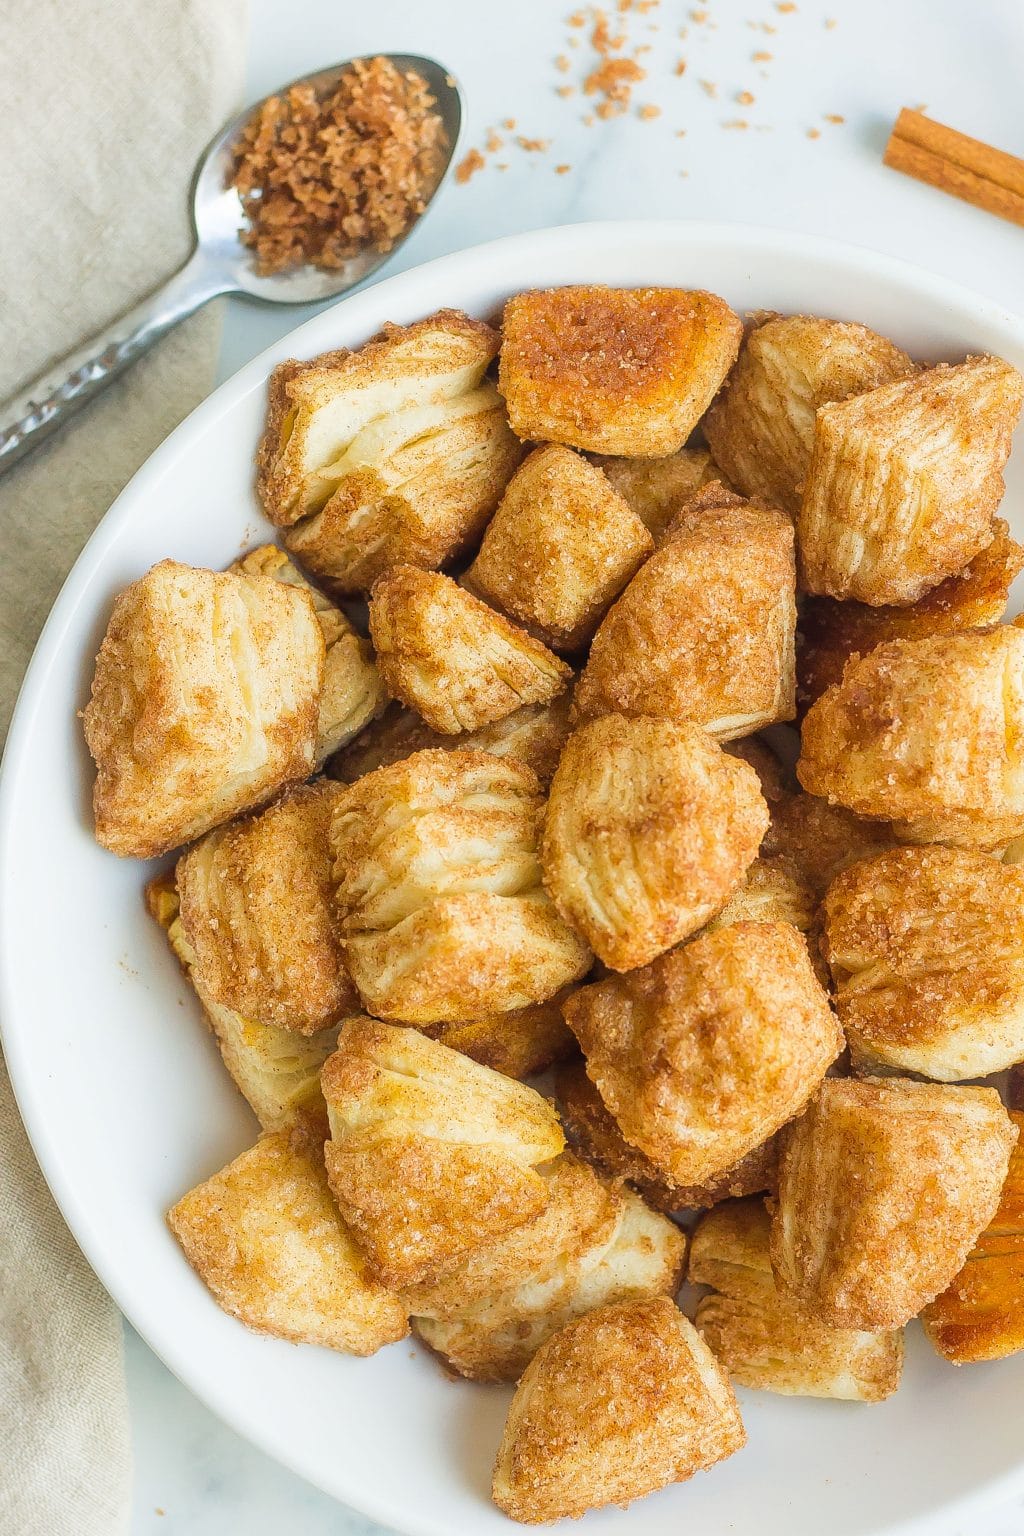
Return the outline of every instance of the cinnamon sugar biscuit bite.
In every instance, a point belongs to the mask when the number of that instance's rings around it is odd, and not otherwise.
[[[755,735],[723,742],[723,749],[728,755],[739,759],[749,764],[757,774],[763,796],[773,813],[776,804],[796,783],[792,770],[786,767],[777,754],[764,739]]]
[[[700,936],[642,969],[580,988],[563,1005],[567,1021],[580,1042],[591,1078],[627,1140],[679,1184],[698,1184],[730,1168],[801,1110],[842,1048],[842,1035],[812,968],[805,940],[790,924],[743,922]]]
[[[344,792],[342,786],[325,781],[292,789],[265,811],[209,832],[178,861],[176,878],[184,935],[192,953],[191,972],[214,1002],[250,1018],[309,1036],[335,1022],[357,1005],[355,990],[347,974],[334,922],[329,829],[333,808]]]
[[[750,1388],[791,1395],[875,1402],[888,1398],[899,1387],[903,1358],[902,1331],[871,1332],[834,1328],[824,1324],[798,1302],[778,1292],[769,1261],[770,1219],[762,1199],[748,1199],[719,1205],[700,1220],[693,1233],[688,1270],[689,1282],[714,1287],[714,1292],[697,1302],[695,1325],[734,1382]]]
[[[513,431],[522,439],[560,443],[594,452],[635,457],[667,455],[681,448],[706,409],[735,358],[742,333],[741,323],[724,301],[711,293],[668,288],[621,289],[592,285],[519,293],[505,303],[498,386],[504,395]]]
[[[566,988],[543,1002],[471,1020],[442,1024],[426,1031],[448,1046],[495,1070],[515,1078],[525,1078],[539,1073],[575,1052],[577,1045],[562,1016],[562,1004],[571,989]]]
[[[531,453],[514,475],[484,535],[482,544],[464,579],[468,589],[494,605],[557,650],[576,651],[590,639],[602,615],[653,549],[653,541],[643,524],[602,473],[579,454],[556,444],[547,444]]]
[[[871,1331],[899,1328],[948,1286],[995,1212],[1017,1132],[995,1090],[892,1079],[827,1079],[806,1113],[780,1136],[779,1184],[771,1231],[771,1263],[781,1293],[795,1298],[829,1326]]]
[[[477,1250],[462,1274],[419,1295],[405,1293],[403,1300],[415,1316],[414,1331],[457,1373],[475,1380],[516,1381],[543,1342],[572,1320],[609,1303],[635,1298],[673,1295],[682,1280],[687,1238],[672,1222],[648,1209],[634,1192],[605,1187],[589,1168],[576,1162],[571,1187],[568,1175],[556,1162],[548,1179],[552,1202],[544,1214],[489,1250]]]
[[[964,1265],[944,1292],[924,1309],[921,1319],[928,1339],[939,1353],[956,1364],[1003,1358],[1024,1349],[1024,1133],[1024,1111],[1010,1109],[1009,1116],[1019,1131],[995,1216],[979,1237]]]
[[[582,1516],[588,1509],[610,1504],[622,1505],[671,1483],[683,1481],[739,1450],[747,1439],[728,1378],[691,1324],[667,1297],[613,1304],[593,1311],[556,1333],[536,1354],[513,1396],[494,1473],[493,1499],[507,1515],[526,1524]]]
[[[801,606],[797,637],[797,701],[806,709],[830,686],[840,681],[845,664],[853,654],[866,655],[878,645],[896,639],[915,639],[954,633],[997,622],[1004,616],[1012,583],[1024,567],[1024,548],[1009,537],[1007,523],[995,518],[993,540],[962,571],[939,584],[917,602],[907,607],[875,606],[823,597],[807,598]]]
[[[500,396],[482,376],[497,350],[498,336],[491,328],[453,311],[443,311],[413,326],[386,326],[379,337],[359,350],[328,353],[304,364],[293,360],[280,365],[271,377],[267,426],[258,456],[258,490],[270,520],[287,528],[287,546],[315,574],[341,593],[365,590],[390,564],[411,563],[431,568],[453,558],[479,534],[523,451],[510,432]]]
[[[566,692],[547,703],[525,705],[511,714],[458,737],[447,736],[430,729],[416,712],[393,703],[382,717],[368,726],[361,736],[333,758],[326,769],[332,777],[351,783],[366,773],[411,756],[416,751],[432,748],[486,751],[500,758],[510,758],[534,770],[542,786],[550,782],[569,731],[570,694]]]
[[[165,559],[118,596],[97,658],[90,701],[83,714],[87,744],[98,768],[93,797],[96,838],[119,856],[154,857],[269,799],[278,789],[308,776],[314,767],[325,652],[324,639],[309,595],[267,578],[212,572]]]
[[[1007,363],[995,357],[973,357],[958,365],[943,364],[841,402],[821,406],[815,416],[814,445],[797,522],[801,586],[808,592],[872,604],[909,605],[962,568],[992,541],[992,518],[1005,490],[1002,473],[1024,397],[1024,378]]]
[[[802,877],[796,864],[784,855],[757,857],[749,867],[742,883],[707,926],[708,932],[739,922],[785,922],[806,935],[815,931],[817,924],[817,903],[813,889]]]
[[[762,844],[761,852],[766,859],[784,859],[796,872],[815,898],[820,900],[837,874],[857,860],[870,857],[891,847],[894,839],[891,827],[884,822],[868,820],[815,795],[783,791],[771,804],[771,823]]]
[[[633,458],[593,454],[592,460],[604,473],[614,488],[644,524],[655,541],[659,540],[678,509],[705,485],[716,481],[727,483],[725,477],[706,449],[682,448],[678,452],[662,456]]]
[[[810,463],[817,407],[830,402],[841,401],[915,372],[913,362],[899,347],[861,324],[800,315],[783,317],[772,315],[755,324],[747,335],[736,364],[702,424],[714,457],[738,489],[748,496],[759,496],[794,515],[798,512],[802,485]]]
[[[757,1193],[773,1187],[775,1174],[775,1140],[771,1137],[729,1169],[700,1185],[679,1185],[657,1167],[641,1151],[626,1140],[587,1074],[584,1062],[578,1061],[561,1066],[556,1077],[556,1092],[564,1126],[574,1148],[587,1161],[607,1175],[630,1183],[650,1206],[665,1213],[712,1206],[719,1201]]]
[[[195,966],[195,954],[186,938],[180,916],[180,902],[172,873],[155,878],[146,888],[146,907],[165,932],[171,949],[196,993],[227,1070],[264,1130],[272,1131],[298,1124],[315,1127],[322,1140],[326,1125],[326,1113],[319,1082],[322,1065],[337,1045],[337,1022],[309,1035],[243,1016],[214,999]]]
[[[701,927],[734,893],[755,857],[769,820],[754,769],[725,754],[700,727],[651,718],[607,714],[576,729],[569,738],[552,781],[541,846],[545,885],[563,918],[584,936],[604,964],[622,972],[645,964]]]
[[[246,576],[266,576],[307,593],[312,601],[324,638],[326,650],[323,685],[320,696],[316,756],[316,766],[321,768],[326,760],[359,734],[368,723],[380,715],[386,707],[387,696],[375,664],[370,643],[360,636],[343,612],[307,581],[282,551],[272,544],[256,548],[231,568]]]
[[[585,974],[593,961],[587,946],[562,922],[541,884],[537,845],[542,805],[538,782],[526,767],[482,752],[426,751],[357,780],[338,799],[331,828],[337,905],[347,966],[365,1004],[373,1013],[423,1025],[467,1021],[544,1001]]]
[[[337,1050],[323,1067],[322,1084],[332,1136],[325,1149],[328,1178],[339,1207],[381,1281],[396,1288],[419,1284],[461,1263],[470,1252],[540,1215],[550,1201],[548,1186],[535,1168],[560,1155],[565,1141],[553,1108],[534,1090],[474,1062],[417,1031],[357,1016],[345,1022]]]
[[[795,717],[795,574],[792,525],[782,512],[745,501],[713,484],[677,513],[660,549],[644,564],[602,621],[574,694],[573,715],[579,722],[607,713],[644,714],[699,724],[721,741],[743,737],[772,722]]]
[[[850,1044],[862,1066],[872,1061],[946,1082],[988,1076],[1024,1059],[1024,869],[1007,866],[983,853],[937,846],[901,848],[853,865],[835,880],[825,898],[824,952],[835,980],[837,1010]]]
[[[448,736],[471,731],[509,715],[525,705],[550,701],[565,690],[572,670],[540,642],[443,575],[400,565],[376,582],[370,601],[370,631],[376,651],[379,670],[390,693],[420,714],[430,727]]]
[[[944,842],[990,849],[1001,848],[1024,830],[1024,630],[1002,625],[991,630],[889,642],[848,663],[840,683],[828,689],[809,711],[804,722],[798,775],[804,788],[861,815],[896,822],[896,836],[911,842]]]
[[[319,1147],[294,1133],[268,1134],[217,1174],[183,1197],[168,1213],[168,1222],[190,1264],[224,1310],[259,1332],[296,1342],[315,1344],[363,1357],[404,1337],[408,1330],[406,1311],[399,1299],[377,1283],[340,1217],[330,1193]]]

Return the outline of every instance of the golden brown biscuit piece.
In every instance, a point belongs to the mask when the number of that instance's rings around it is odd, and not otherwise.
[[[771,804],[771,824],[762,844],[761,853],[767,859],[781,858],[793,867],[815,898],[820,899],[836,876],[850,864],[890,848],[893,843],[893,829],[883,822],[866,820],[838,805],[833,805],[815,795],[782,791]]]
[[[413,1029],[401,1028],[359,1016],[345,1022],[337,1050],[324,1066],[321,1080],[332,1136],[325,1150],[328,1177],[338,1205],[382,1282],[395,1288],[419,1284],[459,1264],[466,1255],[538,1216],[549,1202],[548,1188],[534,1167],[560,1155],[565,1140],[553,1108],[533,1089],[484,1067]]]
[[[345,471],[345,456],[370,438],[385,438],[401,445],[429,426],[439,408],[464,399],[481,386],[486,369],[497,352],[500,338],[492,328],[453,310],[443,310],[411,326],[386,325],[377,337],[359,349],[328,352],[305,362],[290,360],[276,367],[269,382],[267,426],[257,454],[257,488],[269,518],[284,527],[320,510],[338,488]]]
[[[616,1303],[593,1311],[556,1333],[536,1354],[513,1396],[494,1472],[492,1494],[500,1509],[522,1523],[540,1523],[582,1515],[589,1509],[609,1504],[623,1504],[709,1467],[740,1449],[747,1439],[728,1378],[694,1328],[669,1299],[661,1298]]]
[[[973,559],[992,539],[992,519],[1004,492],[1003,469],[1024,397],[1024,378],[1007,363],[995,357],[973,357],[958,365],[940,365],[841,402],[821,406],[816,413],[813,449],[797,521],[800,582],[805,591],[872,604],[910,605]]]
[[[805,1114],[780,1134],[778,1194],[772,1221],[771,1260],[778,1287],[830,1326],[872,1331],[899,1328],[949,1285],[996,1210],[1017,1132],[994,1089],[922,1083],[900,1078],[827,1079]]]
[[[840,683],[829,689],[806,714],[797,773],[805,789],[864,816],[894,821],[897,837],[909,842],[941,842],[992,849],[1004,846],[1024,830],[1024,630],[1001,625],[993,630],[889,642],[848,663]]]
[[[523,765],[482,752],[426,751],[365,776],[343,792],[337,803],[331,829],[337,905],[347,966],[366,1006],[375,1013],[421,1025],[462,1023],[543,1002],[587,973],[593,959],[585,944],[563,923],[541,884],[537,843],[543,805],[536,777]]]
[[[720,741],[743,737],[772,722],[795,717],[795,574],[792,527],[783,512],[746,502],[714,484],[706,488],[675,517],[662,547],[644,564],[602,621],[574,695],[573,717],[580,722],[606,713],[645,714],[700,724]]]
[[[644,965],[700,928],[736,892],[756,854],[770,818],[753,768],[729,756],[698,726],[651,718],[607,714],[576,729],[568,739],[552,782],[540,848],[545,884],[561,915],[576,929],[605,964],[620,972]]]
[[[465,585],[557,650],[576,651],[591,638],[599,620],[655,546],[646,528],[602,472],[579,454],[555,443],[535,449],[515,473],[488,527],[476,557],[465,576]]]
[[[739,758],[754,768],[760,782],[762,795],[772,810],[778,800],[795,786],[795,776],[763,738],[753,735],[723,743],[723,750],[731,756]]]
[[[172,950],[197,995],[228,1072],[264,1130],[274,1131],[299,1123],[316,1128],[321,1137],[326,1132],[326,1110],[320,1089],[320,1073],[324,1062],[336,1047],[339,1028],[336,1023],[308,1036],[245,1017],[215,1001],[195,971],[195,956],[184,934],[176,885],[172,873],[155,878],[146,888],[147,909],[165,931]]]
[[[562,1016],[562,1003],[571,989],[565,988],[544,1002],[472,1020],[442,1024],[426,1031],[434,1038],[485,1065],[510,1077],[523,1078],[537,1074],[576,1052],[576,1042]]]
[[[390,693],[420,714],[430,727],[447,736],[472,731],[510,715],[524,705],[548,702],[565,690],[572,670],[540,642],[443,575],[399,565],[375,583],[370,603],[370,630],[380,672]]]
[[[859,394],[915,372],[913,362],[898,346],[860,324],[799,315],[783,317],[771,316],[748,332],[737,362],[702,424],[714,457],[739,490],[750,496],[760,496],[795,516],[800,506],[800,493],[811,457],[817,407]]]
[[[581,1060],[561,1066],[556,1077],[556,1092],[564,1126],[572,1144],[581,1157],[607,1175],[630,1182],[654,1209],[667,1213],[715,1205],[718,1201],[757,1193],[773,1188],[775,1175],[775,1145],[773,1137],[749,1153],[732,1168],[701,1185],[679,1185],[660,1171],[639,1149],[628,1143],[589,1077]]]
[[[594,454],[593,461],[605,474],[614,488],[644,524],[655,541],[659,541],[678,509],[705,485],[717,481],[727,484],[725,477],[706,449],[682,448],[676,453],[655,457],[628,458]]]
[[[544,1341],[572,1320],[608,1303],[636,1298],[673,1295],[681,1282],[687,1238],[672,1222],[648,1209],[634,1192],[606,1188],[586,1166],[577,1164],[577,1191],[557,1194],[551,1180],[551,1205],[562,1208],[557,1224],[548,1221],[547,1213],[515,1233],[470,1276],[473,1294],[465,1298],[466,1283],[455,1282],[454,1293],[442,1283],[427,1299],[428,1315],[415,1317],[414,1330],[457,1373],[475,1380],[516,1381]],[[604,1195],[597,1211],[592,1189],[588,1195],[587,1177]],[[415,1314],[422,1303],[407,1293],[403,1299]],[[490,1288],[481,1291],[479,1283],[491,1278]]]
[[[326,759],[347,744],[386,708],[387,696],[375,664],[369,641],[360,636],[343,612],[305,579],[281,549],[270,544],[256,548],[231,568],[246,576],[268,576],[288,586],[306,592],[312,601],[324,638],[326,650],[323,685],[320,697],[316,755],[316,767],[322,767]]]
[[[707,926],[708,932],[739,922],[757,922],[788,923],[805,935],[815,932],[818,924],[817,903],[814,892],[792,860],[783,855],[771,857],[757,857],[749,867],[742,883]]]
[[[327,780],[292,789],[266,810],[208,833],[177,862],[176,879],[184,934],[192,953],[192,972],[208,996],[222,1006],[264,1023],[310,1035],[336,1023],[358,1005],[355,990],[347,974],[333,915],[332,859],[329,838],[332,810],[345,789]]]
[[[256,1145],[181,1199],[168,1213],[168,1222],[187,1259],[222,1309],[257,1331],[295,1342],[315,1344],[364,1357],[404,1337],[409,1329],[404,1304],[373,1278],[363,1257],[339,1215],[329,1189],[320,1150],[309,1138],[281,1132],[262,1136]]]
[[[946,1082],[988,1076],[1024,1059],[1024,869],[1007,866],[985,854],[938,846],[901,848],[851,866],[831,885],[824,902],[824,952],[834,979],[837,1010],[851,1047],[860,1059]]]
[[[797,703],[805,710],[830,686],[840,681],[845,664],[853,654],[866,655],[881,643],[896,639],[915,639],[957,632],[998,622],[1005,613],[1011,584],[1024,568],[1024,548],[1009,537],[1007,524],[1001,519],[994,519],[994,539],[962,571],[941,583],[909,607],[877,606],[825,597],[807,598],[801,607],[797,635]]]
[[[513,430],[521,439],[554,442],[599,453],[634,457],[670,455],[682,447],[707,407],[736,356],[742,332],[741,322],[723,300],[709,292],[665,288],[618,289],[594,285],[528,292],[513,296],[505,305],[498,385],[504,396]]]
[[[273,580],[198,569],[165,559],[118,595],[96,663],[91,696],[83,716],[87,744],[98,768],[93,797],[96,839],[118,855],[149,858],[170,850],[270,798],[279,789],[313,772],[326,647],[310,597]]]
[[[733,1381],[746,1387],[783,1394],[873,1402],[882,1401],[898,1389],[903,1364],[903,1339],[901,1330],[876,1333],[828,1327],[793,1299],[778,1294],[769,1259],[770,1219],[762,1199],[727,1202],[701,1218],[692,1236],[688,1274],[691,1283],[712,1286],[715,1292],[699,1300],[694,1318],[697,1328]]]
[[[697,1184],[729,1169],[801,1110],[842,1048],[842,1035],[813,970],[803,936],[787,923],[738,923],[694,939],[642,969],[581,988],[564,1003],[566,1019],[583,1048],[588,1073],[626,1138],[679,1184]]]
[[[405,759],[417,751],[429,748],[487,751],[500,758],[512,758],[533,770],[543,786],[549,783],[570,730],[568,721],[571,697],[568,691],[548,703],[527,705],[475,731],[452,737],[431,730],[417,713],[393,703],[382,718],[368,727],[360,737],[329,762],[328,774],[349,784],[374,769]]]
[[[1002,1358],[1024,1349],[1024,1134],[1024,1112],[1010,1109],[1010,1117],[1019,1132],[995,1216],[979,1237],[965,1264],[945,1291],[924,1309],[921,1322],[930,1341],[939,1353],[956,1364]]]

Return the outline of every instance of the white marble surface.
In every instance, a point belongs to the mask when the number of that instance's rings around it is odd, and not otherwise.
[[[1024,232],[887,171],[879,161],[887,130],[900,106],[926,104],[932,115],[1007,149],[1024,152],[1019,83],[1024,62],[1024,6],[1011,0],[798,0],[798,10],[783,13],[769,0],[670,0],[628,20],[632,41],[651,46],[643,59],[651,78],[637,88],[634,107],[650,101],[663,107],[656,121],[630,116],[586,127],[582,98],[561,99],[554,87],[580,81],[591,58],[582,32],[578,49],[566,48],[568,5],[558,0],[371,0],[251,0],[248,95],[255,98],[303,71],[352,55],[390,49],[434,54],[461,77],[470,103],[465,146],[483,144],[486,130],[512,116],[523,135],[552,140],[549,152],[531,154],[512,144],[465,186],[450,185],[389,271],[508,232],[583,219],[648,216],[745,221],[816,232],[876,247],[945,273],[1018,310],[1024,308]],[[129,1329],[127,1352],[137,1463],[133,1536],[280,1536],[368,1536],[378,1529],[292,1476],[225,1428],[179,1384]],[[237,302],[228,306],[222,363],[223,377],[305,317],[308,311],[265,311]],[[1015,1536],[1024,1524],[1024,1504],[955,1526],[936,1522],[932,1536]],[[571,58],[571,72],[559,75],[552,61],[563,51]],[[722,126],[739,117],[751,124],[746,130]],[[735,101],[742,90],[754,94],[753,105]],[[691,8],[707,12],[703,24],[691,20]],[[689,65],[682,78],[673,72],[683,56]],[[754,62],[756,50],[773,54],[770,62]],[[843,125],[828,123],[824,114],[842,114]],[[702,79],[718,86],[714,98],[701,86]]]

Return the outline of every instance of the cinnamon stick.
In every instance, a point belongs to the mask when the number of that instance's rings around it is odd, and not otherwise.
[[[903,109],[900,113],[885,150],[884,163],[889,166],[1009,221],[1024,226],[1024,160],[979,141],[910,109]]]

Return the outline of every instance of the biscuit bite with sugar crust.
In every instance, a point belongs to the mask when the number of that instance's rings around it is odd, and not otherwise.
[[[772,1267],[781,1293],[793,1297],[829,1326],[871,1331],[899,1328],[949,1285],[996,1210],[1017,1133],[995,1089],[923,1083],[902,1079],[827,1079],[806,1113],[780,1136],[779,1182],[770,1243]]]
[[[657,543],[677,511],[705,485],[717,481],[728,485],[724,474],[706,449],[683,448],[675,453],[662,456],[633,458],[593,454],[592,460],[604,473],[614,488],[644,524]]]
[[[379,669],[390,694],[417,711],[431,728],[449,736],[471,731],[508,716],[523,706],[550,701],[566,689],[572,670],[539,641],[442,574],[399,565],[375,583],[370,603],[370,630]]]
[[[995,357],[973,357],[958,365],[943,364],[838,403],[822,405],[816,412],[813,449],[797,521],[801,585],[806,592],[876,604],[909,605],[962,568],[992,541],[992,519],[1005,490],[1002,472],[1024,398],[1024,378],[1007,363]]]
[[[717,485],[708,486],[675,516],[662,546],[641,568],[601,622],[574,696],[573,717],[580,722],[607,713],[644,714],[699,724],[721,741],[745,736],[770,723],[795,717],[795,573],[792,525],[782,512],[741,499]]]
[[[268,576],[288,586],[307,593],[313,604],[323,635],[326,649],[323,685],[320,697],[316,755],[316,767],[322,767],[328,757],[337,752],[386,709],[387,697],[373,658],[372,647],[355,629],[344,613],[306,580],[282,550],[271,544],[255,549],[231,568],[246,576]]]
[[[817,407],[842,400],[914,373],[914,364],[899,347],[861,324],[800,315],[783,317],[771,315],[754,325],[747,335],[736,364],[704,420],[703,429],[716,460],[738,489],[748,496],[759,496],[795,516],[800,506],[800,494],[811,458]]]
[[[257,1331],[295,1342],[315,1344],[364,1357],[404,1337],[409,1329],[403,1304],[373,1278],[363,1257],[339,1215],[329,1189],[319,1148],[309,1139],[286,1131],[262,1136],[256,1145],[181,1199],[168,1213],[168,1222],[192,1267],[223,1309]]]
[[[701,927],[734,893],[755,857],[769,820],[755,770],[728,755],[698,726],[651,718],[605,715],[574,730],[565,747],[551,785],[541,846],[545,885],[563,918],[583,935],[603,963],[620,972],[642,966]]]
[[[588,1075],[583,1061],[574,1061],[561,1066],[556,1077],[556,1092],[564,1127],[576,1152],[602,1173],[632,1185],[650,1207],[668,1213],[694,1208],[705,1209],[720,1201],[761,1192],[773,1188],[775,1175],[775,1146],[773,1137],[752,1151],[731,1168],[700,1185],[680,1185],[658,1169],[639,1149],[628,1143]]]
[[[314,765],[326,646],[309,596],[272,580],[203,570],[165,559],[118,595],[96,663],[91,698],[83,714],[86,740],[97,767],[93,799],[97,841],[119,855],[146,858],[159,855],[268,800],[278,790],[311,774]]]
[[[928,1339],[939,1353],[956,1364],[1000,1358],[1024,1350],[1024,1134],[1024,1111],[1010,1109],[1010,1117],[1019,1132],[995,1216],[979,1237],[964,1265],[944,1292],[925,1308],[921,1318]]]
[[[557,650],[576,651],[590,639],[601,617],[655,546],[646,528],[602,472],[580,455],[555,443],[533,451],[514,475],[484,535],[480,550],[465,576],[465,585]]]
[[[287,528],[287,547],[320,579],[341,593],[365,590],[390,564],[411,563],[431,568],[457,556],[479,534],[523,451],[509,429],[501,397],[483,375],[497,350],[498,336],[490,327],[450,310],[408,327],[386,326],[380,336],[357,351],[336,351],[302,364],[293,360],[280,365],[270,379],[267,426],[258,455],[257,487],[271,521]]]
[[[184,935],[192,953],[191,971],[212,1000],[248,1018],[310,1036],[336,1022],[358,1005],[355,990],[348,976],[334,922],[329,827],[334,806],[344,792],[342,786],[322,781],[291,790],[265,811],[215,830],[191,847],[177,863],[176,878]]]
[[[823,597],[807,598],[801,606],[797,638],[797,703],[807,709],[828,687],[839,682],[846,663],[853,654],[866,655],[878,645],[896,639],[916,639],[943,634],[952,634],[997,622],[1004,616],[1012,583],[1024,567],[1024,548],[1009,537],[1008,526],[1002,519],[994,519],[994,539],[963,570],[932,589],[917,602],[907,607],[875,606]]]
[[[668,1298],[616,1303],[591,1312],[556,1333],[536,1354],[513,1396],[496,1464],[492,1491],[495,1502],[510,1517],[526,1524],[582,1516],[588,1509],[630,1501],[716,1464],[743,1446],[746,1436],[728,1378],[693,1326]]]
[[[562,921],[542,886],[537,844],[543,807],[538,782],[525,766],[480,752],[424,752],[368,775],[343,792],[336,805],[331,829],[337,906],[347,966],[365,1005],[374,1013],[422,1025],[461,1023],[543,1002],[587,973],[593,959],[585,944]]]
[[[641,969],[581,988],[564,1005],[565,1015],[583,1050],[588,1073],[627,1140],[679,1184],[698,1184],[730,1168],[803,1109],[842,1047],[841,1033],[813,970],[803,936],[785,923],[738,923],[698,937]]]
[[[217,1001],[210,993],[196,967],[196,956],[186,938],[180,916],[180,904],[173,873],[156,877],[146,888],[146,907],[164,931],[172,951],[195,992],[229,1074],[264,1130],[274,1131],[298,1124],[315,1127],[321,1140],[326,1128],[326,1110],[320,1089],[320,1072],[324,1062],[336,1047],[339,1026],[335,1023],[309,1035],[243,1016]]]
[[[331,1190],[381,1282],[396,1288],[418,1284],[460,1264],[470,1252],[538,1216],[550,1202],[547,1185],[536,1169],[561,1153],[565,1140],[553,1108],[534,1090],[474,1062],[416,1031],[357,1016],[344,1024],[337,1049],[325,1065],[321,1079],[332,1134],[324,1152]]]
[[[546,1001],[499,1013],[493,1013],[474,1020],[458,1021],[431,1027],[426,1032],[450,1047],[495,1070],[515,1078],[524,1078],[537,1074],[576,1051],[576,1043],[563,1018],[561,1005],[571,989],[565,988]]]
[[[498,387],[504,395],[513,431],[522,439],[554,442],[599,453],[629,456],[661,456],[680,450],[705,411],[736,356],[742,332],[740,320],[722,299],[708,292],[665,288],[618,289],[594,285],[518,293],[505,304]]]
[[[947,1082],[992,1075],[1024,1059],[1024,871],[972,851],[937,846],[900,848],[851,866],[831,885],[824,901],[824,951],[835,981],[836,1008],[859,1065],[869,1071],[872,1062]]]
[[[646,1296],[672,1295],[680,1283],[687,1241],[677,1226],[647,1208],[635,1194],[605,1185],[592,1170],[567,1154],[544,1171],[551,1199],[544,1214],[489,1247],[475,1251],[460,1271],[403,1296],[419,1336],[459,1374],[478,1380],[516,1380],[545,1340],[573,1319],[610,1302]]]
[[[769,1253],[770,1219],[762,1199],[729,1201],[703,1216],[693,1232],[688,1270],[689,1282],[714,1287],[714,1292],[697,1302],[695,1325],[733,1381],[750,1388],[784,1394],[872,1402],[888,1398],[899,1386],[903,1359],[902,1331],[869,1332],[834,1328],[824,1324],[798,1302],[779,1293],[772,1274]]]
[[[816,795],[784,790],[771,803],[771,824],[762,844],[762,854],[766,860],[782,859],[793,868],[815,898],[820,900],[837,874],[857,860],[870,857],[891,847],[894,839],[891,827],[884,822],[865,819]]]
[[[840,683],[828,689],[808,712],[804,722],[798,776],[805,789],[864,816],[895,822],[896,837],[909,842],[943,842],[987,849],[1001,848],[1024,830],[1024,630],[1002,625],[991,630],[889,642],[848,663]]]

